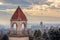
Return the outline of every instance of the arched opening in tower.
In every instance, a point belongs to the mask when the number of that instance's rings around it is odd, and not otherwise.
[[[20,30],[23,34],[24,32],[24,28],[25,24],[23,23]]]
[[[17,24],[13,24],[14,34],[18,33],[17,32]]]

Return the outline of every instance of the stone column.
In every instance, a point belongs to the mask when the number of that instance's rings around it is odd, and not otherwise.
[[[11,24],[10,34],[13,34],[13,24]]]
[[[26,36],[28,34],[27,23],[27,21],[24,26],[24,31]]]
[[[17,34],[20,34],[20,24],[18,22],[16,29],[17,27]]]

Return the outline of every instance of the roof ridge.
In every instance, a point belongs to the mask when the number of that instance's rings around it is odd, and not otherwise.
[[[19,20],[24,21],[22,20],[27,21],[27,19],[20,7],[18,5],[18,7],[14,13],[11,19],[11,21],[14,20]]]

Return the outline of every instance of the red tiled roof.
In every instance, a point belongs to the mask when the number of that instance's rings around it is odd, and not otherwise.
[[[20,8],[21,7],[18,7],[13,15],[11,19],[11,21],[27,21],[27,18],[26,17]]]

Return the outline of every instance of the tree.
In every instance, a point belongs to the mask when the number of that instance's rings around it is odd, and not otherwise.
[[[51,29],[53,30],[49,30],[49,32],[48,32],[50,40],[60,40],[60,34],[59,30],[57,30]]]
[[[39,38],[40,36],[41,38],[41,31],[39,29],[37,34]]]
[[[6,35],[4,35],[2,39],[3,40],[9,40],[8,36]]]
[[[42,36],[44,38],[42,39],[48,40],[48,35],[45,31]]]
[[[39,30],[35,30],[34,34],[34,38],[40,40],[41,36],[41,31]]]
[[[34,35],[35,38],[37,38],[37,30],[35,30]]]

